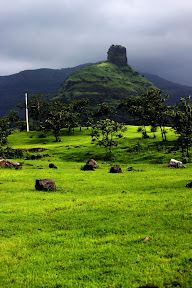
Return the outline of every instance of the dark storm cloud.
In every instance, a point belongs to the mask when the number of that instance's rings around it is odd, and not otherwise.
[[[191,16],[192,10],[192,4],[190,0],[163,0],[159,1],[149,0],[80,0],[6,0],[0,0],[0,35],[1,39],[0,54],[0,75],[11,74],[27,69],[34,69],[43,67],[56,68],[70,67],[84,63],[105,60],[107,56],[107,50],[111,44],[120,44],[126,47],[129,62],[135,69],[157,74],[170,80],[192,85],[191,73],[192,75],[192,58],[191,54],[192,44],[191,36],[192,26]]]

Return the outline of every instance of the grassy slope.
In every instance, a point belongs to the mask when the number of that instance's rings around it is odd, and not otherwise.
[[[117,158],[115,164],[121,163],[123,174],[109,174],[110,163],[103,162],[102,149],[91,145],[87,130],[68,137],[63,130],[62,142],[58,144],[54,143],[51,134],[44,139],[39,139],[36,132],[14,134],[9,137],[9,145],[15,148],[47,147],[52,150],[44,151],[51,156],[37,161],[24,160],[25,163],[33,163],[34,167],[24,166],[22,170],[1,169],[0,215],[0,287],[140,287],[146,285],[160,287],[191,287],[192,280],[191,276],[192,250],[191,241],[192,215],[191,190],[184,186],[191,180],[191,172],[192,164],[188,164],[186,169],[172,169],[166,168],[161,164],[152,164],[158,161],[166,164],[168,158],[180,157],[179,152],[167,153],[166,149],[162,151],[159,135],[153,140],[141,140],[141,135],[136,132],[136,127],[130,126],[115,153]],[[57,192],[38,192],[34,190],[35,180],[41,178],[53,178],[57,186]],[[100,168],[95,171],[81,171],[80,168],[89,157],[88,152],[97,157]],[[175,135],[170,131],[167,146],[174,141]],[[58,170],[48,168],[49,161],[54,163],[58,166]],[[134,171],[126,170],[130,165],[134,167]],[[150,240],[145,242],[145,236],[149,236]],[[156,149],[150,146],[156,142]],[[138,145],[143,147],[138,152]]]
[[[76,99],[88,97],[92,101],[90,101],[92,106],[104,101],[114,103],[118,100],[128,96],[139,94],[146,92],[146,90],[150,90],[156,88],[153,84],[133,70],[130,66],[118,66],[107,62],[98,64],[90,65],[71,74],[61,87],[55,100],[62,99],[66,101],[70,101]]]

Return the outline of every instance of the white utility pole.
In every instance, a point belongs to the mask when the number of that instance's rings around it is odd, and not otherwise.
[[[25,92],[25,96],[26,108],[26,122],[27,128],[27,132],[29,132],[29,123],[28,110],[27,96],[27,92]]]

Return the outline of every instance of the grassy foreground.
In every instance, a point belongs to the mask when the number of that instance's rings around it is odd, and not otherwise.
[[[15,133],[9,137],[9,145],[13,148],[46,148],[46,151],[37,153],[46,156],[38,160],[21,160],[25,164],[30,162],[33,166],[24,165],[21,170],[7,169],[1,169],[0,190],[0,287],[124,287],[192,287],[192,275],[191,271],[192,263],[192,204],[191,189],[186,188],[186,184],[192,181],[191,170],[192,164],[186,164],[186,169],[173,169],[163,167],[171,158],[181,157],[180,152],[170,148],[174,146],[175,134],[169,130],[167,144],[161,144],[160,134],[154,139],[141,140],[141,135],[137,132],[137,127],[128,127],[125,137],[115,151],[116,158],[111,163],[104,160],[103,149],[90,144],[89,131],[85,129],[83,133],[77,132],[72,136],[63,131],[61,143],[54,143],[52,135],[48,134],[46,138],[40,139],[37,132],[21,133]],[[53,178],[57,187],[57,192],[40,192],[35,190],[35,179]],[[101,167],[94,171],[80,171],[82,166],[92,155]],[[123,174],[109,174],[110,164],[120,164],[123,170]],[[59,169],[50,169],[47,165],[53,162]],[[130,166],[134,167],[132,171],[127,171]]]

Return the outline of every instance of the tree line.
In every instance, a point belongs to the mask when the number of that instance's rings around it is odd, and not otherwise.
[[[38,93],[29,97],[28,102],[28,107],[31,129],[45,131],[52,130],[55,137],[55,141],[60,142],[60,133],[62,128],[67,128],[70,133],[74,133],[75,127],[79,127],[80,131],[83,126],[88,128],[91,127],[91,132],[92,142],[105,147],[106,153],[110,154],[112,148],[118,144],[117,140],[126,129],[125,125],[114,120],[115,116],[120,109],[124,109],[127,114],[132,115],[138,120],[141,125],[141,129],[143,138],[148,138],[146,127],[150,126],[155,138],[155,132],[158,126],[161,132],[162,141],[167,141],[167,135],[166,127],[170,125],[178,136],[178,145],[181,147],[183,155],[189,157],[189,151],[192,144],[192,106],[191,97],[181,98],[179,102],[173,106],[168,106],[166,103],[169,95],[162,95],[162,90],[158,89],[154,89],[139,96],[130,97],[121,101],[116,106],[110,105],[105,102],[101,103],[95,111],[90,109],[90,100],[87,98],[76,100],[68,104],[60,102],[53,102],[45,97],[42,93]],[[18,112],[11,110],[8,115],[0,119],[0,146],[7,144],[7,138],[16,127],[21,131],[26,129],[26,122],[18,117]],[[26,108],[25,103],[21,103],[17,106],[21,109]]]

